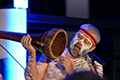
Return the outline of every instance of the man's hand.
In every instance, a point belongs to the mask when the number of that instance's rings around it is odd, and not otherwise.
[[[24,48],[26,48],[29,52],[31,54],[36,52],[36,49],[31,45],[32,37],[31,39],[30,35],[26,35],[28,36],[23,36],[21,40],[21,42]]]
[[[60,64],[64,66],[67,73],[69,74],[73,74],[74,72],[74,71],[72,63],[70,56],[70,54],[67,50],[66,52],[67,54],[67,58],[65,57],[61,57],[60,60],[61,60]]]

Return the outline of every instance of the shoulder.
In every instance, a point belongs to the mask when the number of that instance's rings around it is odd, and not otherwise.
[[[0,80],[3,80],[2,74],[0,72]]]

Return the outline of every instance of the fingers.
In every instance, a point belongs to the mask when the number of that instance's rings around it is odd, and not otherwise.
[[[23,43],[23,41],[25,37],[24,35],[21,40],[22,45]]]
[[[66,66],[69,64],[71,64],[71,61],[70,54],[67,49],[66,53],[66,57],[63,57],[59,58],[60,62],[61,65]]]
[[[29,46],[31,45],[32,37],[31,39],[30,35],[26,35],[28,36],[23,36],[21,40],[21,44],[22,43],[24,47]]]
[[[66,52],[67,54],[67,58],[70,59],[70,54],[68,50]]]
[[[64,57],[62,57],[58,60],[62,61],[66,61],[68,60]]]
[[[65,64],[67,61],[68,60],[64,57],[62,57],[58,60],[60,60],[60,64],[64,66],[65,66]]]
[[[28,45],[30,46],[31,44],[32,38],[30,37]]]
[[[62,61],[59,63],[65,67],[67,65],[67,61]]]
[[[64,57],[62,57],[58,60],[60,60],[60,64],[64,66],[67,64],[69,64],[70,60]]]
[[[30,35],[27,35],[24,40],[25,41],[23,41],[26,46],[29,46],[30,44],[30,38],[31,40]]]
[[[62,61],[67,61],[71,60],[70,55],[70,54],[67,49],[66,53],[66,57],[62,57],[58,59]]]

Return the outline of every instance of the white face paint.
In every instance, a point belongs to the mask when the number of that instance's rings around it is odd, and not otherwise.
[[[71,52],[71,53],[74,57],[78,57],[84,55],[83,52],[85,49],[90,49],[92,45],[92,44],[89,38],[85,37],[82,37],[85,35],[81,34],[83,33],[77,32],[74,37],[70,44]],[[73,49],[74,49],[76,44],[80,46],[76,48],[80,50],[80,51],[76,53],[74,53]],[[89,46],[84,44],[89,43]]]

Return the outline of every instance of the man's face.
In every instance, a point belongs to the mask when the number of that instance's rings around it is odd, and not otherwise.
[[[81,55],[84,55],[82,54],[85,49],[90,49],[93,44],[91,41],[91,38],[84,34],[84,32],[80,33],[82,32],[77,32],[74,37],[72,41],[71,42],[70,46],[72,55],[75,57],[77,57]]]

